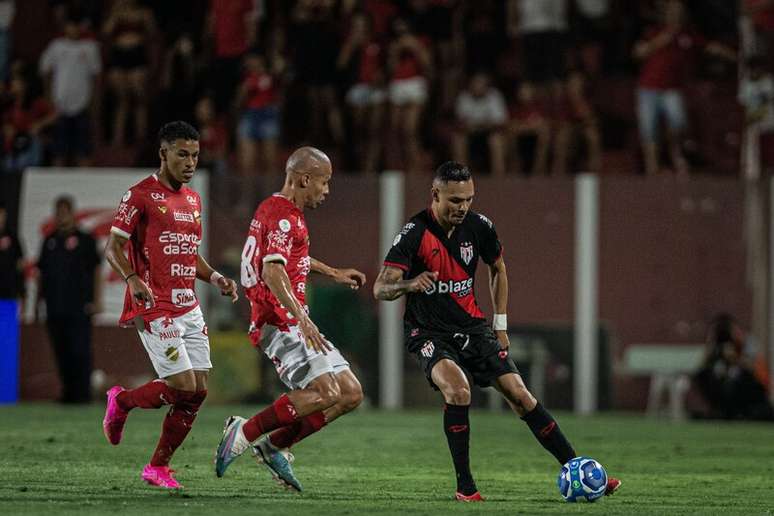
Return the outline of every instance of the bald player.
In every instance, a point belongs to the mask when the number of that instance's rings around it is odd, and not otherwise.
[[[251,321],[249,336],[254,346],[261,348],[274,365],[281,380],[290,390],[271,405],[248,420],[237,416],[228,417],[216,457],[216,475],[221,478],[232,462],[249,448],[270,470],[275,478],[297,491],[303,490],[290,467],[288,448],[359,405],[363,396],[360,384],[342,355],[320,332],[309,316],[305,298],[306,278],[310,270],[327,276],[356,290],[366,282],[365,274],[353,269],[335,269],[309,256],[309,237],[303,210],[319,208],[329,191],[332,168],[329,158],[320,150],[310,147],[301,147],[292,154],[286,163],[286,177],[283,189],[259,204],[251,223],[241,260],[241,281],[251,305]]]

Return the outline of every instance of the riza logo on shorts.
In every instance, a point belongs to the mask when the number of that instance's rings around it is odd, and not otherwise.
[[[434,345],[432,341],[429,340],[425,342],[420,351],[421,355],[425,357],[426,358],[430,358],[433,356],[434,350]]]
[[[460,247],[460,255],[465,264],[469,265],[473,257],[473,247],[472,243],[468,242],[463,242]]]
[[[175,306],[182,307],[193,306],[196,302],[196,297],[194,291],[191,289],[172,289],[171,294],[172,302]]]
[[[192,213],[186,212],[174,211],[174,219],[175,221],[184,222],[188,222],[193,223],[194,221],[194,216]]]

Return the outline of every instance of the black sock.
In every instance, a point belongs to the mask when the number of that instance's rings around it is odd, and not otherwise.
[[[534,409],[521,418],[526,423],[541,445],[553,455],[562,466],[565,463],[576,456],[575,451],[560,429],[557,422],[553,418],[539,402]]]
[[[457,482],[457,491],[465,495],[471,495],[477,491],[469,466],[469,442],[470,436],[468,406],[446,404],[444,411],[444,428],[455,469]]]

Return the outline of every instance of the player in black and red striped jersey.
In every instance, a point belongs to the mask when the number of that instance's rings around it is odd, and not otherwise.
[[[502,247],[493,224],[487,217],[470,210],[474,195],[474,184],[469,170],[457,162],[446,162],[437,169],[433,183],[431,206],[412,217],[395,239],[374,286],[374,296],[380,300],[394,300],[405,295],[407,299],[404,323],[406,347],[419,361],[431,386],[442,393],[445,401],[444,428],[455,468],[457,481],[456,499],[460,501],[482,501],[469,467],[469,422],[470,388],[465,372],[481,387],[493,386],[501,392],[516,414],[524,420],[537,439],[562,465],[577,455],[554,419],[527,389],[516,366],[510,358],[506,316],[508,295],[508,283]],[[493,323],[490,327],[475,298],[475,274],[479,257],[488,266],[494,313]],[[620,480],[610,478],[608,485],[608,495],[620,486]]]

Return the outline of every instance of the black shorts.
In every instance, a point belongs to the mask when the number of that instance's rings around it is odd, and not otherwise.
[[[431,377],[431,372],[436,363],[443,359],[451,360],[461,367],[466,374],[472,378],[474,384],[480,387],[486,387],[491,386],[494,380],[505,374],[511,373],[520,374],[518,369],[506,352],[502,352],[499,342],[491,329],[487,329],[486,333],[469,335],[461,333],[449,334],[443,334],[413,330],[406,337],[406,344],[408,351],[416,357],[424,371],[428,381],[433,388],[438,390]]]

